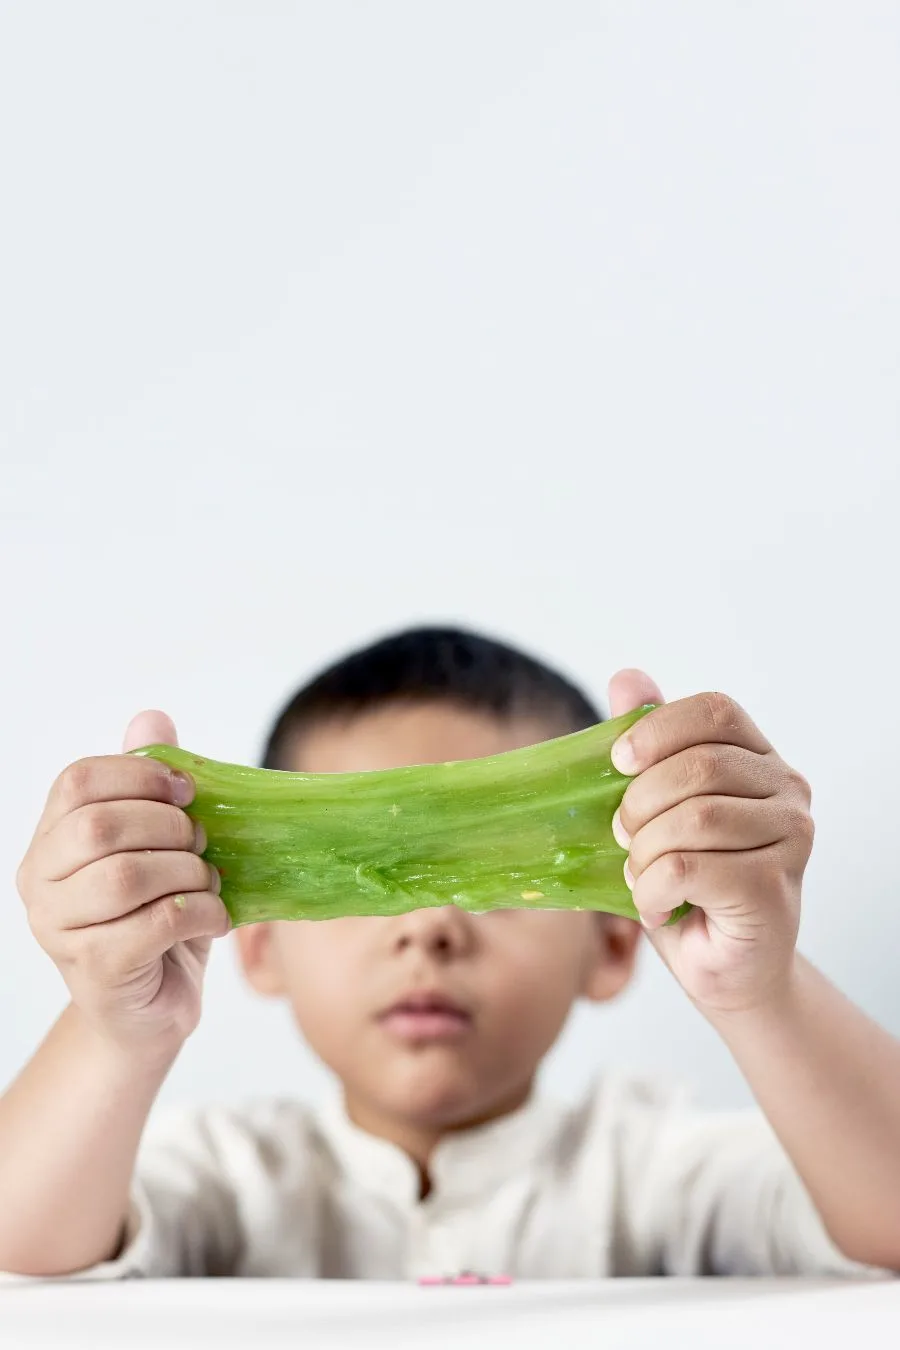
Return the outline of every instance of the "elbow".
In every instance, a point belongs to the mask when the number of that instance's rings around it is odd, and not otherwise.
[[[8,1241],[0,1243],[0,1272],[13,1278],[30,1279],[61,1279],[80,1276],[97,1265],[113,1259],[115,1253],[100,1250],[95,1253],[72,1244],[33,1243]]]
[[[893,1274],[900,1275],[900,1232],[885,1234],[868,1232],[847,1234],[828,1229],[830,1238],[843,1257],[858,1265]]]
[[[58,1261],[44,1253],[36,1254],[25,1251],[4,1252],[0,1249],[0,1272],[14,1279],[34,1280],[63,1279],[80,1275],[90,1267],[83,1265],[76,1265],[68,1261]]]

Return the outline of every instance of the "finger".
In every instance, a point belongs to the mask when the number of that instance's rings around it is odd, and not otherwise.
[[[140,850],[187,851],[202,854],[206,846],[205,830],[179,808],[165,803],[129,800],[94,804],[81,807],[65,816],[52,833],[53,851],[44,863],[43,874],[48,880],[59,881],[106,856]]]
[[[692,797],[712,795],[762,799],[772,795],[776,789],[774,757],[766,756],[732,745],[701,744],[673,755],[647,769],[629,784],[622,798],[614,827],[622,847],[629,847],[628,839],[635,836],[649,821]]]
[[[784,838],[789,825],[786,810],[779,807],[775,798],[758,801],[722,796],[704,796],[692,798],[655,817],[633,837],[629,854],[629,866],[632,877],[636,880],[661,857],[669,852],[731,852],[756,849],[775,843]]]
[[[78,928],[118,918],[164,896],[185,891],[218,891],[220,883],[216,869],[195,854],[183,851],[148,851],[121,853],[103,858],[82,869],[64,883],[55,883],[61,890],[56,894],[50,889],[50,900],[56,907],[56,924],[63,928]]]
[[[185,807],[194,797],[194,785],[189,775],[175,771],[153,759],[137,756],[120,755],[81,759],[68,766],[52,786],[42,817],[38,832],[45,832],[53,828],[65,815],[91,803],[125,800],[153,800]]]
[[[648,704],[661,704],[665,701],[661,691],[649,675],[639,669],[627,668],[616,673],[608,683],[608,696],[611,717],[615,718],[625,713]]]
[[[611,754],[614,765],[622,773],[635,776],[655,764],[692,746],[710,743],[732,744],[764,755],[773,748],[740,706],[726,695],[718,693],[704,693],[658,708],[644,717],[614,743]]]
[[[184,891],[161,897],[131,914],[84,928],[73,935],[68,957],[85,961],[111,979],[123,977],[160,958],[178,943],[201,938],[222,936],[231,928],[230,917],[220,897],[212,892]]]
[[[173,720],[165,713],[158,710],[146,710],[136,715],[127,726],[123,744],[123,752],[157,744],[178,745],[177,733]]]
[[[743,912],[745,905],[746,880],[741,868],[735,866],[734,852],[705,852],[680,851],[665,853],[654,862],[632,884],[632,898],[645,926],[652,929],[664,924],[674,909],[686,901],[710,915],[719,916]],[[777,883],[779,857],[783,857],[783,845],[779,843],[756,850],[752,855],[756,869],[771,865],[773,888]]]

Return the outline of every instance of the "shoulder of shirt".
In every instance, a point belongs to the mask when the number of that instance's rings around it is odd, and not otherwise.
[[[259,1098],[236,1104],[215,1103],[161,1109],[152,1115],[140,1150],[145,1157],[159,1151],[207,1154],[212,1159],[233,1155],[236,1149],[248,1149],[266,1154],[273,1161],[281,1154],[302,1152],[314,1149],[319,1135],[316,1110],[304,1101],[282,1098]]]
[[[615,1070],[598,1076],[576,1104],[569,1107],[561,1122],[557,1148],[558,1156],[577,1162],[577,1158],[607,1157],[611,1166],[626,1174],[647,1176],[650,1158],[660,1167],[669,1167],[674,1157],[687,1165],[699,1156],[776,1157],[778,1149],[773,1132],[758,1108],[727,1111],[705,1109],[697,1105],[683,1082],[667,1075],[639,1075]]]
[[[735,1131],[739,1129],[759,1135],[773,1134],[764,1114],[753,1105],[725,1108],[700,1106],[684,1080],[667,1074],[630,1074],[618,1069],[598,1074],[578,1103],[569,1109],[569,1119],[610,1123],[639,1118],[661,1127]]]
[[[676,1078],[666,1075],[633,1074],[618,1070],[605,1070],[594,1078],[579,1100],[571,1109],[574,1116],[593,1116],[599,1114],[612,1117],[638,1112],[645,1114],[667,1113],[673,1110],[690,1109],[691,1097],[685,1084]]]

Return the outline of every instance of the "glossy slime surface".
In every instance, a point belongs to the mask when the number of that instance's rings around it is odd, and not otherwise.
[[[629,781],[612,766],[609,753],[616,738],[652,709],[650,705],[570,735],[486,758],[355,773],[331,774],[291,773],[222,763],[173,746],[155,745],[135,751],[192,775],[197,789],[188,813],[204,826],[209,840],[204,856],[222,873],[221,895],[235,925],[267,920],[323,919],[353,915],[394,915],[421,907],[453,904],[474,913],[501,908],[588,909],[638,917],[622,872],[626,855],[612,836],[611,822]]]

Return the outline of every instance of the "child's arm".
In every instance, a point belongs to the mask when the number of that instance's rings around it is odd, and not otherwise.
[[[783,991],[753,1011],[706,1015],[727,1044],[807,1188],[833,1241],[851,1260],[900,1272],[900,1044],[839,992],[812,966],[797,956],[793,975]]]
[[[55,1275],[83,1269],[113,1255],[121,1239],[136,1151],[146,1117],[165,1074],[199,1017],[202,979],[212,937],[227,931],[229,921],[209,866],[198,855],[204,847],[185,811],[194,785],[149,759],[118,756],[81,761],[67,769],[55,783],[17,879],[33,932],[60,969],[73,1002],[25,1070],[0,1101],[0,1270],[31,1275]],[[174,733],[167,719],[154,718],[132,726],[130,740],[134,746]]]
[[[636,776],[626,791],[614,828],[629,852],[628,869],[635,902],[657,950],[696,1005],[726,1041],[812,1197],[833,1241],[850,1259],[900,1271],[900,1045],[834,989],[796,953],[802,878],[813,840],[809,787],[779,756],[739,706],[722,695],[705,694],[655,710],[619,739],[611,754],[618,768]],[[631,671],[616,678],[612,688],[613,714],[662,697],[646,676]],[[672,927],[664,926],[670,910],[686,899],[697,909]]]
[[[43,1277],[75,1272],[113,1257],[119,1245],[128,1206],[129,1189],[138,1145],[150,1108],[173,1058],[171,1053],[145,1058],[97,1033],[75,1005],[68,1007],[31,1061],[0,1100],[0,1270]]]

